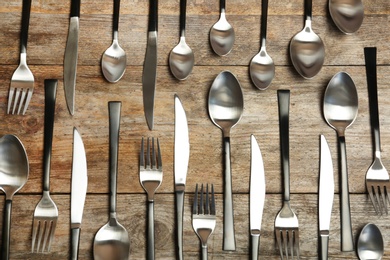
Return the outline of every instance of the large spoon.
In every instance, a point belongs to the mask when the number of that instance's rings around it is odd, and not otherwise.
[[[357,252],[360,260],[381,260],[384,253],[384,243],[382,235],[378,227],[374,224],[368,223],[370,224],[365,225],[361,232],[359,236],[357,247]]]
[[[346,34],[351,34],[357,31],[360,27],[363,21],[364,14],[364,10],[362,0],[329,0],[329,11],[333,21],[339,29],[341,31]]]
[[[101,228],[95,236],[93,251],[95,260],[128,260],[130,249],[130,243],[128,233],[124,227],[118,222],[116,215],[116,203],[117,183],[118,161],[118,152],[119,134],[120,118],[121,102],[113,101],[109,103],[109,134],[110,156],[110,215],[108,223]]]
[[[346,72],[339,72],[332,78],[327,87],[324,96],[323,110],[325,119],[330,126],[336,130],[338,137],[338,142],[340,158],[340,172],[341,218],[341,251],[353,251],[353,241],[351,220],[349,195],[348,180],[348,174],[346,150],[345,137],[345,130],[353,123],[357,116],[358,110],[358,97],[355,85],[351,77]]]
[[[11,214],[12,204],[12,200],[15,193],[22,188],[27,181],[29,173],[29,163],[25,148],[19,139],[13,135],[6,135],[0,138],[0,188],[5,194],[6,199],[5,203],[2,236],[1,259],[5,260],[9,259],[10,241]]]
[[[261,28],[261,33],[260,39],[261,45],[260,52],[252,58],[249,69],[251,79],[254,84],[258,89],[263,90],[267,89],[274,77],[275,73],[275,67],[274,63],[272,59],[268,54],[266,50],[266,34],[267,26],[268,4],[268,0],[262,0]]]
[[[217,55],[222,56],[229,54],[233,47],[235,39],[235,33],[233,28],[226,19],[225,8],[226,4],[225,0],[220,0],[220,17],[218,21],[214,24],[210,31],[210,43],[213,50]]]
[[[186,79],[192,71],[194,64],[194,55],[192,50],[187,44],[185,40],[185,34],[186,12],[186,8],[187,0],[180,0],[180,38],[179,42],[172,50],[169,57],[169,63],[170,69],[172,73],[177,79],[182,80]]]
[[[113,41],[111,46],[104,52],[101,63],[102,69],[103,74],[107,81],[114,83],[120,80],[124,74],[126,67],[126,54],[124,50],[120,46],[118,42],[119,13],[120,9],[120,0],[114,0],[113,28]]]
[[[290,57],[295,68],[300,75],[305,78],[308,79],[312,78],[319,73],[323,65],[325,56],[325,50],[323,42],[319,36],[315,33],[313,31],[311,27],[312,19],[312,0],[305,0],[305,25],[302,31],[296,34],[292,39],[290,43]]]
[[[230,131],[239,121],[242,115],[244,106],[243,93],[240,84],[235,76],[230,71],[222,71],[215,79],[210,89],[208,99],[208,109],[210,117],[213,123],[222,130],[223,134],[224,150],[224,209],[223,250],[235,250],[235,240],[233,214],[232,185],[230,154]]]

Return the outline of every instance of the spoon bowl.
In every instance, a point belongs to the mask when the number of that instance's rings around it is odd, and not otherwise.
[[[120,46],[117,39],[114,39],[111,46],[105,51],[102,57],[102,63],[101,61],[102,70],[103,74],[107,81],[113,83],[117,82],[121,79],[125,72],[126,68],[126,54],[124,50]]]
[[[233,47],[235,40],[235,33],[233,27],[229,23],[226,18],[225,9],[225,0],[220,0],[220,17],[218,21],[213,25],[210,31],[209,38],[210,36],[210,44],[213,50],[217,55],[221,56],[225,56],[230,53]]]
[[[360,234],[358,239],[357,248],[357,252],[360,260],[378,260],[382,259],[384,252],[384,243],[382,235],[378,227],[374,224],[368,223],[370,224],[365,225]]]
[[[364,15],[364,10],[362,0],[329,0],[328,6],[331,17],[334,22],[339,29],[341,31],[346,34],[351,34],[357,31],[360,27],[363,21]]]

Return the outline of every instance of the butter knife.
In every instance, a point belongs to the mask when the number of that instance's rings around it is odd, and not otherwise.
[[[67,104],[68,109],[71,115],[75,114],[74,113],[75,94],[76,76],[76,72],[78,56],[79,25],[80,7],[80,0],[71,0],[70,22],[69,27],[68,36],[65,50],[64,65],[64,84],[65,96]]]
[[[74,260],[78,259],[78,254],[80,235],[80,231],[83,212],[87,189],[87,166],[86,155],[83,142],[78,130],[74,127],[73,153],[72,172],[71,195],[71,259]]]
[[[154,119],[154,102],[156,82],[157,66],[157,39],[158,17],[158,0],[150,0],[149,5],[149,15],[148,30],[147,47],[146,51],[142,77],[143,95],[143,100],[145,117],[149,128],[151,130],[153,129]]]
[[[325,137],[321,134],[321,147],[320,170],[319,193],[319,217],[320,243],[320,260],[328,260],[328,246],[329,236],[330,222],[333,202],[334,194],[334,186],[333,167],[331,155],[329,147]]]
[[[254,135],[251,135],[251,168],[250,191],[250,229],[252,249],[252,255],[251,260],[258,260],[259,244],[261,232],[261,227],[265,196],[266,191],[265,186],[265,181],[264,168],[262,156],[259,146]]]
[[[189,134],[187,120],[185,112],[179,97],[176,94],[174,98],[175,102],[175,128],[174,151],[174,162],[175,188],[176,208],[177,240],[177,259],[182,260],[183,258],[183,222],[184,200],[185,188],[188,166],[190,150],[189,138]]]

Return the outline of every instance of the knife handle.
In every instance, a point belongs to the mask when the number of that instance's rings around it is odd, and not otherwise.
[[[4,209],[4,213],[2,235],[1,257],[2,260],[7,260],[9,259],[10,247],[10,234],[11,220],[12,200],[7,199],[5,202]]]
[[[27,48],[28,34],[29,24],[31,8],[31,0],[23,0],[22,13],[22,23],[21,27],[20,50],[21,53],[26,53]]]
[[[259,247],[260,236],[258,235],[256,236],[251,236],[251,245],[252,243],[251,250],[251,258],[252,260],[256,260],[258,259]]]
[[[56,96],[58,80],[54,79],[47,79],[44,81],[45,91],[45,101],[44,124],[44,163],[43,168],[44,166],[43,183],[43,191],[50,191],[50,169],[51,159],[52,145],[54,122],[55,112]]]
[[[186,20],[186,10],[187,0],[180,0],[180,36],[183,37],[185,36]]]
[[[149,3],[149,17],[148,30],[149,32],[156,31],[157,31],[158,27],[158,0],[150,0]]]
[[[148,201],[148,226],[147,249],[147,259],[150,260],[154,260],[155,258],[155,248],[154,229],[154,202],[152,201]]]
[[[326,234],[320,234],[320,240],[321,238],[320,247],[320,260],[328,260],[328,248],[329,238],[329,234],[325,235]]]
[[[183,222],[184,202],[184,190],[175,191],[176,196],[176,217],[177,217],[176,221],[177,229],[176,227],[177,235],[177,259],[179,260],[183,260]]]
[[[78,258],[79,247],[80,235],[80,228],[75,228],[71,229],[71,255],[70,259],[73,260],[77,260]]]
[[[80,4],[81,0],[71,0],[71,6],[70,17],[80,17]]]
[[[117,32],[118,32],[119,24],[120,5],[120,0],[114,0],[114,4],[113,19],[113,29],[114,33]]]

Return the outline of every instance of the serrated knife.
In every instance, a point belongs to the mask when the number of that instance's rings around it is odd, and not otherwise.
[[[179,98],[176,94],[174,98],[175,104],[175,126],[174,149],[174,164],[175,192],[176,204],[177,244],[176,251],[177,255],[177,259],[182,260],[183,258],[183,222],[184,200],[185,188],[188,166],[190,150],[188,125],[185,111]]]
[[[250,229],[252,249],[252,255],[251,260],[257,260],[259,251],[259,244],[261,232],[262,214],[263,214],[265,195],[266,191],[265,186],[265,181],[264,166],[261,152],[255,137],[254,135],[251,135],[251,166],[250,189]]]
[[[321,134],[321,143],[320,166],[319,196],[319,218],[320,242],[321,246],[320,255],[321,253],[320,259],[324,260],[328,260],[328,248],[329,236],[330,222],[333,202],[334,194],[334,186],[333,167],[331,155],[329,147],[325,137]]]
[[[148,31],[147,46],[144,63],[142,76],[143,96],[144,111],[147,124],[150,130],[154,129],[153,128],[154,122],[154,101],[156,84],[157,66],[157,39],[158,17],[158,0],[149,0],[149,14]]]
[[[78,253],[80,236],[81,224],[87,189],[87,166],[86,155],[84,145],[81,137],[77,129],[74,127],[73,154],[72,170],[71,191],[71,259],[74,260],[78,259]]]
[[[71,115],[74,115],[75,97],[76,74],[78,55],[79,26],[80,8],[80,0],[71,0],[70,22],[69,27],[68,36],[65,50],[64,65],[64,84],[65,96],[68,109]]]

